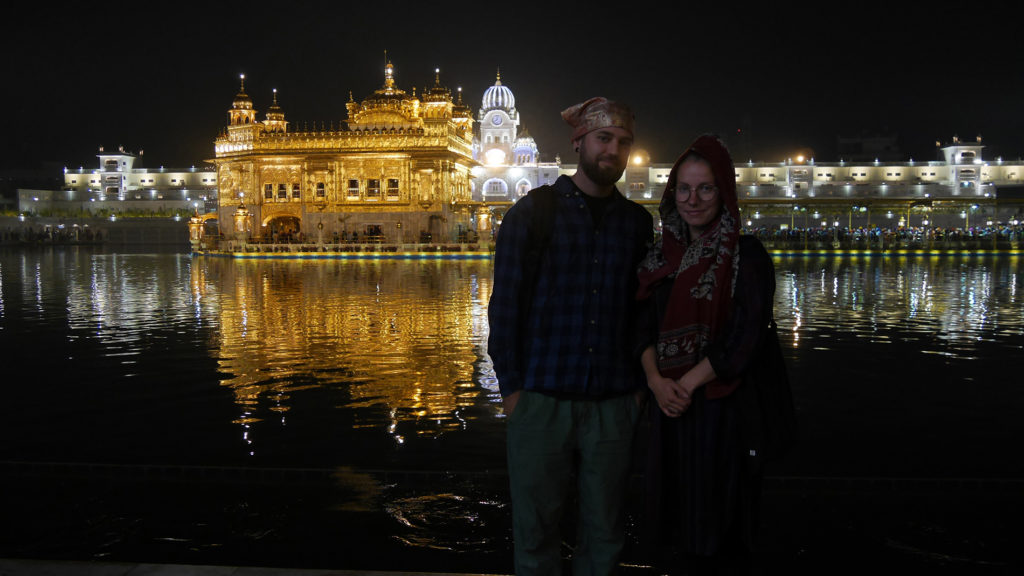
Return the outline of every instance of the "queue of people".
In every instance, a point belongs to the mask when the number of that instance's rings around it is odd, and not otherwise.
[[[62,227],[31,225],[25,225],[16,227],[8,226],[0,230],[0,244],[9,245],[67,244],[94,243],[104,241],[103,232],[89,227],[66,226]]]
[[[1023,229],[1020,225],[1003,225],[964,228],[939,226],[886,228],[880,227],[819,227],[774,229],[766,227],[745,227],[746,232],[764,242],[770,243],[775,247],[799,247],[806,243],[828,246],[837,241],[842,248],[865,249],[877,247],[940,248],[979,248],[1008,247],[1021,240]]]
[[[773,320],[774,269],[770,257],[758,238],[741,234],[732,160],[725,146],[714,136],[701,136],[674,164],[659,206],[664,232],[654,240],[651,215],[614,188],[626,165],[634,135],[634,113],[623,103],[594,98],[563,111],[579,161],[577,173],[530,192],[510,209],[497,236],[488,346],[507,416],[507,447],[516,574],[562,574],[562,523],[568,510],[579,519],[571,561],[573,574],[616,574],[625,543],[625,500],[627,477],[637,455],[633,438],[642,419],[649,429],[644,446],[646,512],[643,548],[659,574],[744,574],[753,571],[762,469],[793,437],[792,399],[762,359],[767,355],[780,358]]]

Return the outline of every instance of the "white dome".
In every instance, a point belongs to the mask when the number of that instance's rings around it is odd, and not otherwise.
[[[496,83],[485,91],[482,101],[482,111],[486,112],[493,109],[501,109],[510,112],[515,108],[515,100],[511,90],[507,87],[502,85],[499,74],[497,78]]]

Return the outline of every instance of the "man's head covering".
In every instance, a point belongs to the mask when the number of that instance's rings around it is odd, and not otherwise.
[[[607,127],[616,127],[624,129],[632,135],[634,131],[634,115],[627,105],[601,97],[596,97],[579,104],[574,105],[561,112],[561,117],[574,129],[570,141],[574,141],[592,131]]]

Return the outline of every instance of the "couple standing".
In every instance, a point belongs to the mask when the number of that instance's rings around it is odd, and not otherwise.
[[[562,112],[579,158],[578,172],[530,192],[509,210],[498,232],[494,269],[494,287],[489,306],[490,338],[488,344],[508,420],[507,444],[517,574],[561,574],[561,523],[569,503],[578,502],[578,525],[572,561],[574,574],[616,574],[625,539],[625,491],[631,465],[634,433],[646,405],[650,405],[650,440],[647,446],[647,523],[653,564],[666,573],[744,572],[749,562],[759,491],[759,468],[747,445],[742,411],[733,400],[771,322],[774,274],[770,257],[755,238],[740,235],[733,164],[724,145],[711,135],[698,138],[673,166],[659,208],[664,234],[654,242],[652,215],[614,188],[626,167],[634,136],[634,117],[627,105],[595,97]]]

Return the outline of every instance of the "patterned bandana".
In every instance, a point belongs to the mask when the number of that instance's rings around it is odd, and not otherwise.
[[[608,127],[616,127],[624,129],[632,135],[634,131],[634,116],[629,107],[624,104],[601,97],[596,97],[579,104],[574,105],[561,112],[561,117],[574,129],[570,141],[574,141],[586,134],[597,129]]]

